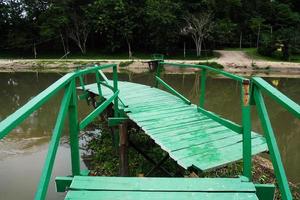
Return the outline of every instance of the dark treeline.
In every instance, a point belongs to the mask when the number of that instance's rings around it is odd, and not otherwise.
[[[258,47],[259,53],[271,56],[280,46],[282,50],[283,59],[288,59],[291,53],[299,53],[298,46],[300,42],[299,34],[300,30],[300,0],[294,0],[157,0],[0,0],[0,29],[0,48],[4,51],[27,51],[36,56],[39,52],[56,52],[63,55],[70,51],[79,51],[83,54],[89,51],[98,51],[110,53],[127,51],[130,58],[133,52],[139,52],[171,54],[184,48],[195,49],[198,56],[205,50],[227,47]]]

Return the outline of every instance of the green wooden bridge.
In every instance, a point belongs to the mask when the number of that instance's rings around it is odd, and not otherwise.
[[[66,199],[124,200],[149,199],[173,200],[182,199],[259,199],[270,200],[274,198],[275,185],[271,184],[257,184],[252,182],[252,155],[264,152],[269,153],[274,167],[276,178],[282,199],[290,200],[292,197],[272,127],[270,122],[262,93],[269,96],[297,118],[300,119],[300,106],[261,78],[255,77],[249,79],[207,66],[199,65],[169,63],[161,61],[158,65],[156,73],[156,83],[154,87],[128,82],[118,81],[117,65],[113,64],[97,66],[89,66],[65,75],[1,122],[0,127],[0,140],[13,129],[23,122],[26,118],[59,92],[64,92],[45,163],[35,197],[36,200],[45,199],[64,123],[68,115],[72,171],[69,175],[62,177],[56,177],[57,192],[66,192]],[[139,127],[168,154],[151,170],[159,169],[165,170],[161,165],[169,157],[176,161],[182,168],[204,171],[213,170],[239,160],[243,160],[243,174],[235,178],[185,178],[127,177],[128,169],[127,147],[130,142],[127,132],[127,126],[129,122]],[[112,114],[108,119],[108,125],[114,127],[115,133],[118,137],[120,158],[120,177],[102,177],[88,176],[86,172],[80,169],[79,143],[78,138],[80,130],[84,130],[92,121],[108,109],[112,109]],[[206,78],[208,71],[233,79],[239,84],[241,93],[241,107],[242,117],[240,125],[223,118],[216,114],[205,109],[205,98]],[[201,70],[201,90],[198,106],[193,104],[186,98],[161,79],[161,73],[164,66],[184,68],[196,68]],[[93,104],[95,109],[79,122],[77,101],[81,99]],[[251,128],[251,108],[257,109],[263,130],[262,134],[253,132]],[[84,77],[89,74],[95,77],[95,84],[85,84]],[[113,74],[113,80],[108,80],[102,70],[112,68]],[[131,145],[139,151],[137,146]]]

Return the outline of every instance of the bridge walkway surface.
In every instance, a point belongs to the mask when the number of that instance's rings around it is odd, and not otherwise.
[[[119,96],[120,100],[119,107],[124,110],[128,117],[138,125],[148,135],[180,165],[186,169],[193,167],[203,171],[222,166],[228,163],[242,159],[242,134],[238,133],[219,123],[199,110],[196,105],[187,103],[178,97],[170,93],[157,88],[130,82],[119,81],[118,86],[120,91]],[[251,132],[252,146],[252,154],[257,154],[267,150],[267,145],[264,137],[256,133]],[[86,90],[98,95],[98,88],[96,83],[84,86]],[[102,87],[102,93],[103,97],[108,98],[112,95],[112,91],[106,87]]]

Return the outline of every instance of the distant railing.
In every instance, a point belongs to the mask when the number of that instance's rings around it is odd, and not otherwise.
[[[281,159],[279,150],[277,145],[276,140],[261,92],[264,92],[295,116],[300,120],[300,106],[261,78],[257,77],[251,78],[250,80],[227,72],[204,65],[184,64],[160,62],[156,73],[156,87],[161,84],[174,94],[181,98],[186,104],[191,102],[162,80],[161,80],[160,75],[162,68],[166,65],[173,67],[188,68],[196,68],[201,69],[201,85],[198,110],[225,126],[236,132],[243,134],[243,175],[248,177],[250,181],[252,177],[251,170],[251,126],[250,103],[255,104],[257,109],[267,143],[279,188],[283,200],[291,200],[292,197],[288,182]],[[205,98],[206,80],[207,71],[213,72],[234,80],[240,83],[241,91],[242,122],[242,126],[238,125],[204,109]]]
[[[7,134],[21,123],[32,113],[38,109],[51,98],[59,92],[59,91],[64,90],[64,95],[61,102],[60,108],[52,134],[45,162],[40,180],[35,197],[36,200],[45,199],[58,147],[66,116],[69,115],[69,125],[70,143],[71,153],[72,175],[80,175],[79,141],[78,140],[79,131],[83,129],[107,107],[111,103],[114,101],[114,106],[115,116],[118,116],[119,112],[118,105],[118,96],[119,92],[118,87],[117,65],[113,64],[109,64],[107,65],[95,66],[76,71],[65,75],[50,86],[12,114],[2,121],[0,123],[0,139],[4,138]],[[100,85],[103,85],[111,89],[113,93],[111,97],[105,100],[101,99],[95,109],[79,123],[78,118],[78,107],[77,102],[78,100],[76,90],[76,79],[79,79],[81,86],[84,90],[84,85],[83,76],[88,74],[95,74],[100,98],[102,94]],[[107,68],[113,68],[113,86],[110,86],[103,74],[101,70],[106,69]],[[80,97],[88,98],[87,91]],[[105,80],[101,82],[101,76]]]
[[[187,68],[194,68],[201,69],[201,78],[200,89],[199,104],[198,111],[208,116],[221,124],[238,133],[243,134],[243,174],[251,180],[251,125],[250,106],[249,102],[250,96],[249,97],[250,85],[250,80],[227,72],[204,65],[186,64],[173,63],[165,62],[160,62],[156,74],[156,83],[155,85],[157,88],[160,83],[161,85],[160,76],[162,69],[165,65],[172,67]],[[227,120],[212,112],[210,112],[204,109],[205,98],[206,82],[207,70],[224,76],[234,80],[241,84],[241,96],[242,118],[242,126],[228,120]],[[182,98],[185,102],[188,102]],[[165,83],[164,86],[168,84]]]

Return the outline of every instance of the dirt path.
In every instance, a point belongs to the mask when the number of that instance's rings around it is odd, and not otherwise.
[[[252,59],[242,51],[233,51],[220,50],[216,51],[220,54],[220,57],[216,59],[211,60],[219,63],[229,68],[251,68],[276,70],[285,71],[291,71],[289,70],[296,71],[300,71],[300,63],[286,62],[281,61],[277,62],[271,61],[258,60]]]

